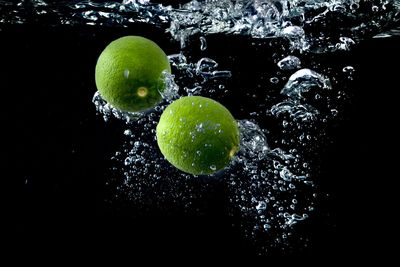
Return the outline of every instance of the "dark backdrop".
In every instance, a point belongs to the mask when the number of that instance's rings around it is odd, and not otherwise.
[[[24,25],[2,26],[0,33],[1,71],[3,99],[2,130],[9,134],[5,140],[3,181],[12,181],[13,188],[4,187],[7,197],[5,204],[10,212],[6,218],[10,223],[17,251],[41,248],[74,254],[77,250],[91,248],[108,255],[133,256],[146,255],[154,257],[173,256],[207,257],[212,256],[243,258],[256,254],[253,245],[242,236],[239,230],[231,227],[233,219],[226,216],[226,192],[220,187],[208,199],[213,202],[202,216],[187,215],[178,212],[160,215],[155,211],[136,215],[130,213],[129,202],[117,205],[103,201],[112,194],[105,185],[111,164],[110,157],[121,144],[121,132],[124,126],[118,122],[106,123],[96,113],[91,99],[95,91],[94,69],[98,55],[109,42],[120,36],[133,33],[155,39],[168,54],[179,52],[178,45],[160,30],[143,25],[128,29],[107,29],[79,26],[53,26],[29,23]],[[357,66],[354,84],[354,96],[344,118],[331,129],[332,144],[323,149],[320,154],[322,164],[319,184],[321,191],[330,194],[318,203],[316,215],[306,222],[303,234],[310,239],[307,247],[292,248],[290,252],[276,252],[276,256],[287,255],[321,255],[329,257],[351,255],[374,246],[373,237],[379,236],[381,229],[373,223],[386,217],[380,213],[384,204],[379,193],[391,186],[387,179],[385,164],[391,142],[389,137],[396,120],[392,120],[395,91],[399,88],[397,83],[400,37],[384,39],[370,39],[364,41],[350,52],[340,56],[351,57]],[[218,51],[218,42],[225,53],[247,53],[241,47],[244,37],[232,37],[229,48],[225,48],[223,40],[208,45]]]

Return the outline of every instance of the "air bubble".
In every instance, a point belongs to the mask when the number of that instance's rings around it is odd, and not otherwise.
[[[279,78],[275,77],[271,77],[273,78],[270,78],[270,82],[274,84],[277,84],[279,82]]]

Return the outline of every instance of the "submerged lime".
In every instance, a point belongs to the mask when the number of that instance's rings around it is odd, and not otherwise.
[[[225,168],[235,154],[239,147],[239,135],[238,124],[229,111],[221,104],[211,99],[198,96],[182,97],[175,101],[167,107],[161,116],[156,131],[158,145],[162,153],[169,162],[177,168],[185,172],[197,175],[202,174],[211,174],[219,171]]]
[[[162,72],[165,70],[171,72],[171,70],[168,58],[161,48],[151,40],[138,36],[124,36],[110,43],[104,50],[99,57],[96,65],[95,74],[95,79],[97,88],[103,98],[110,104],[116,108],[125,111],[133,112],[142,111],[151,108],[161,101],[162,98],[159,92],[164,90],[165,84],[162,78]]]

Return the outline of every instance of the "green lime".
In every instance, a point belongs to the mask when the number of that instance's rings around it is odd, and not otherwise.
[[[185,172],[197,175],[202,174],[211,174],[226,168],[239,147],[239,136],[238,123],[224,106],[217,102],[208,98],[198,96],[182,97],[170,104],[164,111],[157,126],[156,132],[158,145],[165,158],[173,165],[177,168]]]
[[[160,93],[165,89],[165,82],[162,78],[162,72],[165,70],[171,72],[171,70],[168,58],[161,48],[151,40],[138,36],[125,36],[111,42],[104,50],[99,57],[96,65],[95,74],[95,79],[97,88],[103,98],[110,104],[116,108],[125,111],[134,112],[146,110],[154,106],[162,100]]]

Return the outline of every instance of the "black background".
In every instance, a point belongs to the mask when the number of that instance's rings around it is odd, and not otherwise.
[[[102,256],[115,255],[128,258],[133,256],[170,257],[200,257],[245,258],[257,255],[250,241],[243,237],[238,229],[231,226],[233,218],[226,216],[226,193],[223,188],[217,188],[209,198],[213,203],[204,215],[195,216],[178,213],[158,215],[157,210],[139,215],[131,214],[131,206],[104,202],[112,194],[105,185],[111,156],[120,145],[123,126],[117,122],[106,123],[96,113],[91,99],[95,91],[94,69],[98,55],[109,42],[123,35],[132,33],[156,39],[167,54],[178,53],[179,46],[160,30],[141,25],[127,29],[107,29],[79,26],[51,26],[40,23],[29,23],[24,25],[3,26],[1,33],[1,74],[3,99],[2,130],[9,134],[5,140],[3,181],[12,181],[12,191],[5,186],[6,206],[10,212],[7,216],[17,251],[40,249],[47,252],[52,251],[74,254],[92,247]],[[275,251],[270,257],[309,255],[333,258],[340,256],[357,256],[376,246],[375,239],[384,233],[377,223],[386,220],[381,208],[389,203],[381,197],[391,185],[386,173],[392,141],[390,133],[395,132],[394,105],[397,85],[400,37],[384,39],[367,39],[347,53],[337,55],[338,63],[346,56],[357,65],[351,105],[346,108],[345,118],[331,129],[332,144],[327,146],[320,154],[322,164],[319,184],[321,191],[330,194],[316,205],[317,213],[300,228],[309,239],[307,247],[293,247],[288,251]],[[231,42],[227,52],[223,42],[209,49],[222,50],[226,53],[244,53],[240,46],[247,41],[238,41],[236,48]]]

